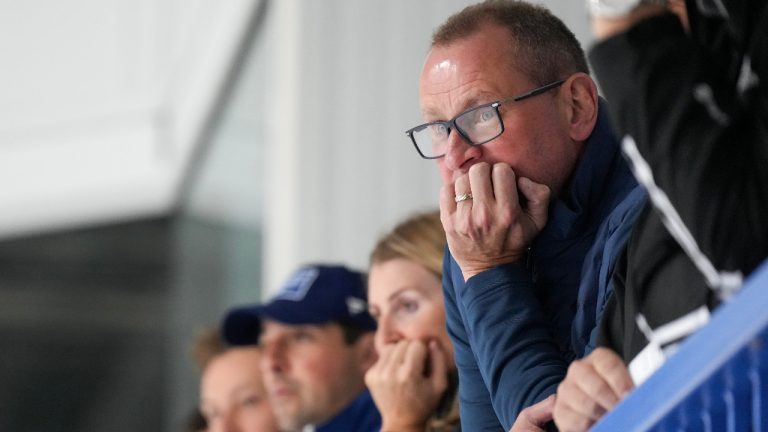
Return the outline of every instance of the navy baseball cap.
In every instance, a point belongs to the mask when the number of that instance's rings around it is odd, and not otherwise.
[[[321,324],[333,322],[372,331],[376,330],[376,321],[369,315],[365,292],[365,275],[342,266],[318,265],[307,265],[296,271],[283,286],[277,295],[266,304],[245,306],[232,309],[226,314],[222,328],[223,337],[230,345],[249,345],[257,343],[262,319],[267,319],[290,325]]]

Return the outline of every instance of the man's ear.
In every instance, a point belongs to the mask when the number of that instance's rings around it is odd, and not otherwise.
[[[570,137],[575,141],[584,141],[589,137],[593,130],[597,121],[598,113],[598,97],[597,88],[594,82],[590,76],[584,73],[579,72],[572,75],[563,83],[561,94],[564,99]]]
[[[379,359],[375,349],[374,340],[374,332],[369,332],[359,337],[360,338],[355,342],[358,355],[358,359],[363,371],[367,371]]]

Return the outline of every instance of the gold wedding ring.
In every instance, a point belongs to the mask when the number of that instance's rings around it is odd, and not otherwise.
[[[457,203],[473,199],[473,195],[470,193],[464,193],[466,194],[461,194],[455,195],[455,202]]]

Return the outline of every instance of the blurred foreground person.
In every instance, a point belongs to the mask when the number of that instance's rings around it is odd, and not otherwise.
[[[382,432],[437,431],[460,431],[457,394],[457,377],[451,342],[446,330],[444,305],[441,284],[442,265],[445,236],[439,217],[439,211],[415,216],[401,223],[379,241],[371,254],[369,280],[369,310],[378,323],[375,339],[379,360],[367,373],[366,381],[382,416]]]
[[[300,269],[292,275],[277,295],[267,304],[238,308],[229,312],[223,324],[223,334],[229,343],[235,345],[249,345],[258,343],[264,353],[260,363],[269,397],[280,428],[285,431],[362,431],[379,431],[381,419],[364,382],[364,374],[376,360],[373,338],[376,324],[369,314],[365,294],[365,275],[340,266],[309,265]]]
[[[681,17],[680,1],[592,1],[593,29],[599,42],[589,54],[624,141],[624,149],[638,168],[638,178],[648,184],[653,206],[641,216],[613,278],[615,294],[606,308],[598,341],[602,347],[572,366],[559,389],[554,414],[556,424],[564,431],[586,430],[614,406],[623,396],[659,367],[682,339],[708,322],[709,311],[734,294],[740,285],[740,275],[748,275],[768,254],[768,90],[768,9],[764,0],[689,0]]]

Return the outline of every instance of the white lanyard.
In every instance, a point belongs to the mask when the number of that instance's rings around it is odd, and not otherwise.
[[[665,226],[704,277],[708,286],[715,291],[721,301],[728,300],[742,286],[743,278],[741,271],[730,272],[717,270],[706,255],[702,253],[697,243],[665,193],[656,184],[650,167],[640,154],[634,140],[631,136],[625,136],[622,142],[622,148],[624,153],[630,161],[630,166],[638,182],[644,186],[654,207],[658,211]]]
[[[650,167],[637,148],[635,141],[631,136],[625,136],[622,142],[622,149],[628,159],[635,178],[647,191],[652,204],[660,216],[665,227],[704,277],[707,284],[716,294],[721,301],[728,301],[740,288],[744,279],[741,272],[718,271],[706,255],[702,252],[693,236],[663,190],[656,184]],[[661,366],[677,347],[678,343],[671,343],[681,340],[705,325],[709,320],[709,311],[705,305],[654,330],[648,324],[644,316],[640,313],[636,318],[638,327],[648,340],[648,345],[629,363],[629,370],[635,384],[639,385]]]

